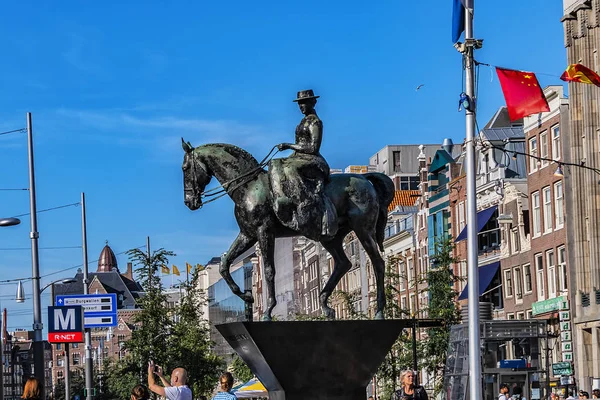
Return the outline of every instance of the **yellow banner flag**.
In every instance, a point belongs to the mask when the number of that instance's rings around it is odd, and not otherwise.
[[[206,268],[201,264],[197,264],[196,267],[199,271],[202,271]]]
[[[165,265],[161,265],[161,272],[164,274],[169,274],[170,272],[169,267]]]
[[[174,275],[180,276],[180,272],[176,266],[174,264],[172,267],[172,271]]]
[[[187,274],[188,272],[188,274],[192,272],[193,266],[190,264],[186,262]]]

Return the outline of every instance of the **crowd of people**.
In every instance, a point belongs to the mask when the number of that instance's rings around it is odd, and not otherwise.
[[[140,384],[135,385],[131,391],[130,400],[149,400],[151,392],[170,400],[193,400],[192,392],[188,385],[188,378],[187,371],[183,368],[176,368],[172,371],[169,382],[164,376],[162,367],[155,365],[153,361],[148,362],[148,377],[147,386]],[[219,391],[211,400],[235,400],[236,396],[231,392],[233,385],[234,379],[231,373],[225,372],[220,376],[219,383]],[[39,380],[34,377],[29,377],[26,382],[21,398],[27,400],[42,400],[42,386]],[[158,377],[162,385],[156,384],[155,375]],[[199,400],[206,400],[206,396],[200,396]]]

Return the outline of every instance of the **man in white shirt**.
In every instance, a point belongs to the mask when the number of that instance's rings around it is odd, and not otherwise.
[[[500,387],[500,393],[498,397],[498,400],[508,400],[509,386],[505,383],[503,383]]]
[[[150,361],[148,365],[148,388],[153,392],[160,396],[167,398],[169,400],[192,400],[192,393],[190,389],[187,385],[187,371],[182,368],[177,368],[172,371],[169,383],[164,377],[162,367],[155,365],[153,361]],[[157,385],[154,378],[154,373],[158,376],[164,386]]]

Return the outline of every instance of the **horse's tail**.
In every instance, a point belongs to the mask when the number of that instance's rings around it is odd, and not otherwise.
[[[394,184],[391,178],[382,173],[364,173],[365,178],[371,182],[376,190],[379,206],[377,223],[376,224],[376,240],[379,246],[380,251],[384,252],[383,244],[385,232],[385,228],[387,224],[388,208],[394,198],[395,192]]]

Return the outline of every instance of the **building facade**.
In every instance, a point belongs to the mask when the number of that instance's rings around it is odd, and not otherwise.
[[[565,189],[567,233],[569,251],[567,256],[573,290],[568,294],[571,305],[571,320],[575,350],[573,356],[575,365],[576,383],[582,388],[600,387],[600,212],[600,194],[599,175],[593,170],[575,167],[567,167],[565,173]],[[600,169],[600,90],[597,86],[578,83],[569,83],[569,123],[561,126],[561,133],[565,144],[563,154],[565,162]],[[563,0],[564,14],[563,21],[567,64],[582,64],[596,72],[600,72],[598,54],[600,47],[600,3],[596,0]]]

